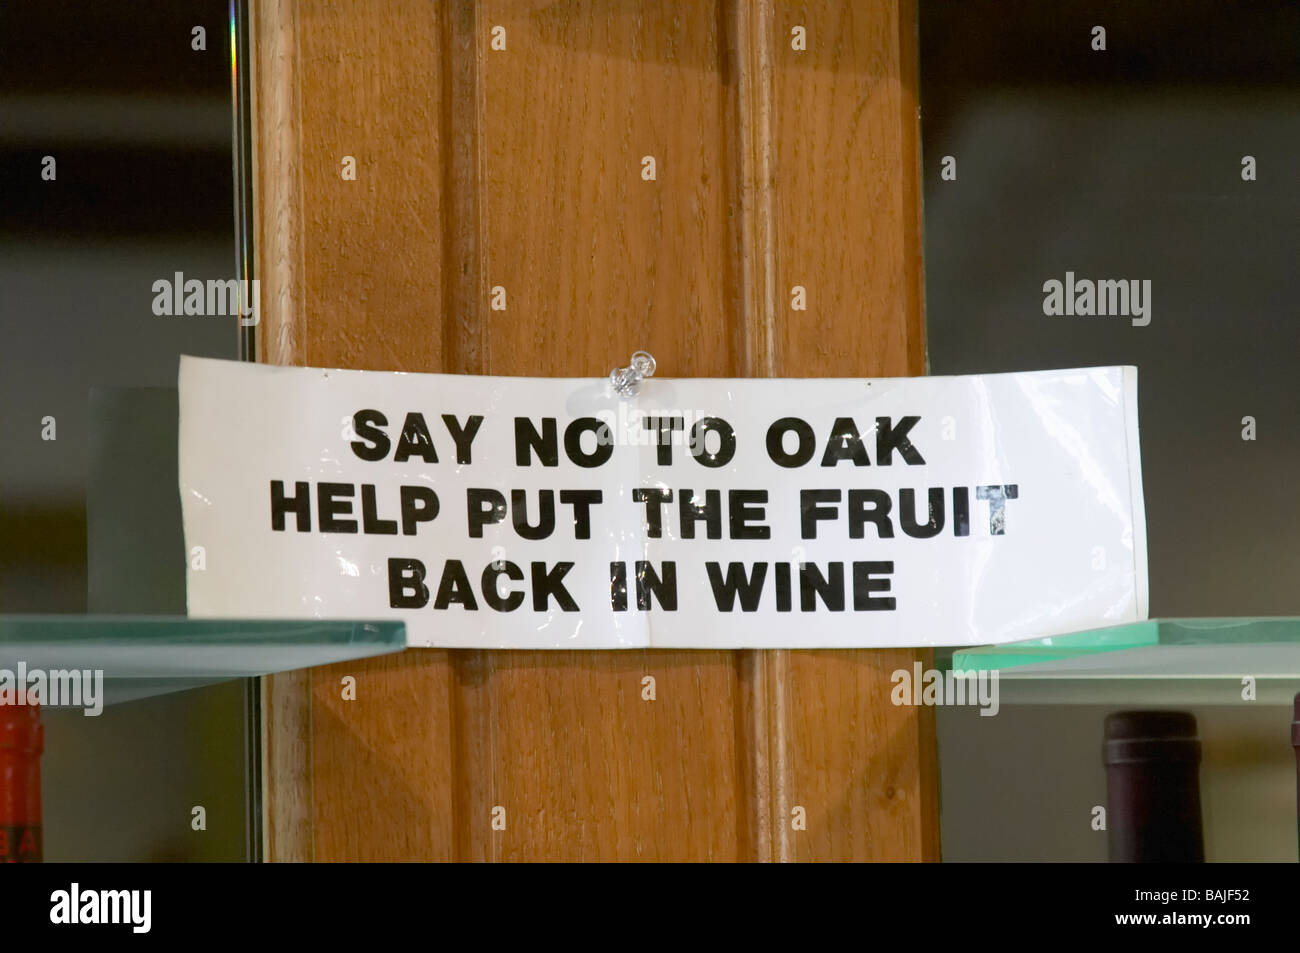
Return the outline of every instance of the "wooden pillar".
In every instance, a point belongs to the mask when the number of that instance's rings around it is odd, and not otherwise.
[[[655,0],[356,0],[327,3],[268,0],[254,5],[259,264],[263,287],[262,359],[316,366],[534,376],[602,376],[640,347],[656,355],[661,376],[899,376],[923,373],[915,16],[913,0],[782,2]],[[268,853],[272,859],[362,860],[683,859],[751,860],[938,859],[934,737],[928,710],[890,705],[890,673],[926,656],[910,650],[521,652],[414,649],[395,657],[316,670],[270,684],[266,710]],[[357,676],[357,701],[340,699],[342,675]],[[641,700],[641,678],[656,678],[657,700]],[[492,830],[491,810],[506,808],[507,829]],[[794,287],[804,288],[807,310],[792,309]],[[791,827],[794,808],[805,809],[806,831]],[[345,156],[355,160],[356,180],[344,178]]]

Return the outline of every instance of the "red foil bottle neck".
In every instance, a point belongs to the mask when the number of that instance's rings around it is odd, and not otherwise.
[[[8,749],[38,757],[43,753],[44,738],[39,705],[10,705],[0,704],[0,749]]]

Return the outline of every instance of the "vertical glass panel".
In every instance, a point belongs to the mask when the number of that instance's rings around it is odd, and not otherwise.
[[[160,314],[160,286],[239,277],[232,70],[232,6],[223,0],[103,2],[92,0],[15,0],[0,5],[0,184],[0,323],[0,613],[183,613],[185,608],[184,565],[175,474],[175,377],[179,353],[235,358],[241,354],[240,320],[230,313]],[[95,719],[67,709],[45,711],[46,751],[43,761],[46,860],[241,860],[256,857],[251,682],[238,682],[114,706]],[[207,811],[207,831],[193,831],[190,811],[201,804]]]
[[[1300,5],[1282,0],[1244,5],[1195,0],[1175,4],[1126,0],[922,0],[919,7],[927,330],[930,370],[945,374],[1122,364],[1138,366],[1142,464],[1146,500],[1151,616],[1292,616],[1300,614],[1300,499],[1291,487],[1300,458],[1300,386],[1296,374],[1300,179],[1294,173],[1300,149]],[[1290,689],[1248,701],[1237,673],[1214,682],[1215,702],[1127,685],[1094,685],[1074,702],[1114,698],[1112,705],[1007,703],[996,718],[957,708],[939,710],[944,852],[947,859],[1032,860],[1104,859],[1106,839],[1088,824],[1092,807],[1107,803],[1101,752],[1103,718],[1117,707],[1180,707],[1197,715],[1208,860],[1295,860],[1295,763],[1290,741]]]

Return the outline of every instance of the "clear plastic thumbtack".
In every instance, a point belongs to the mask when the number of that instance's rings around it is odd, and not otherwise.
[[[632,397],[636,396],[644,379],[655,375],[656,362],[653,356],[645,351],[639,350],[632,355],[629,366],[615,369],[610,373],[610,380],[616,394],[622,397]]]

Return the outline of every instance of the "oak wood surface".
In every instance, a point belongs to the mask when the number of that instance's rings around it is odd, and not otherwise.
[[[495,374],[602,376],[640,347],[654,352],[663,376],[893,376],[923,373],[914,10],[910,0],[816,2],[627,0],[273,2],[255,4],[260,260],[264,282],[263,359],[321,366]],[[313,670],[309,690],[287,684],[267,730],[268,849],[273,859],[936,859],[937,833],[933,724],[924,711],[889,704],[890,672],[924,656],[910,650],[784,651],[477,652],[416,649],[396,657]],[[342,675],[357,676],[357,701],[341,699]],[[807,311],[790,309],[792,286],[806,288]],[[642,676],[656,677],[656,701],[641,700]],[[807,51],[791,49],[792,27],[806,27]],[[506,50],[490,49],[491,28],[504,26]],[[344,155],[356,158],[356,182],[340,176]],[[496,286],[506,289],[506,310],[488,306]],[[505,807],[506,830],[492,830],[491,811]],[[807,830],[791,828],[794,807],[807,812]],[[643,156],[655,158],[655,179],[642,178]]]

